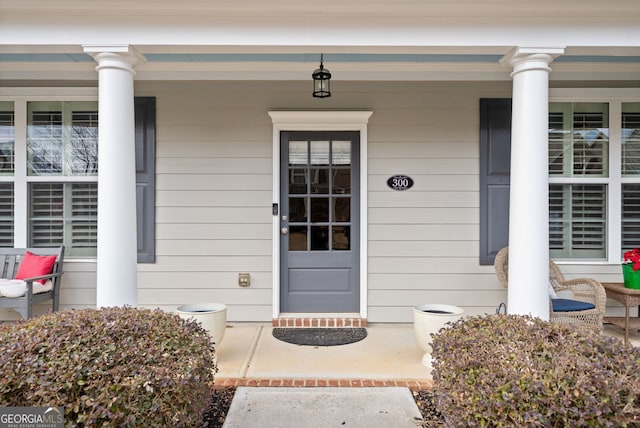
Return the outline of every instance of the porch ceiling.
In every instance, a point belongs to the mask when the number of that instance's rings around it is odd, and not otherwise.
[[[113,0],[106,2],[79,0],[0,0],[0,79],[96,80],[95,62],[83,52],[83,45],[131,45],[147,58],[147,62],[136,67],[138,80],[308,80],[323,52],[326,66],[339,80],[509,80],[509,71],[497,61],[515,46],[564,47],[565,55],[553,62],[551,80],[637,80],[640,73],[640,10],[636,0],[614,0],[586,3],[582,0],[326,0],[321,3],[295,0],[134,0]]]
[[[202,47],[192,50],[171,48],[169,53],[157,47],[134,47],[146,57],[146,62],[137,66],[136,80],[309,80],[312,72],[319,64],[319,53],[204,53]],[[325,66],[332,71],[335,80],[352,81],[391,80],[396,81],[451,80],[466,81],[491,80],[508,80],[510,71],[499,63],[502,53],[457,53],[460,49],[442,50],[448,53],[404,53],[401,47],[397,53],[345,53],[344,49],[329,49],[323,53]],[[56,47],[11,49],[0,49],[0,80],[96,80],[95,62],[89,55],[80,52],[81,46],[70,49],[63,48],[56,52]],[[567,55],[559,57],[552,65],[551,80],[637,80],[640,75],[640,55],[603,55],[595,48],[590,55],[570,54],[574,51],[590,52],[588,50],[567,48]],[[498,50],[508,52],[509,48],[503,47]]]

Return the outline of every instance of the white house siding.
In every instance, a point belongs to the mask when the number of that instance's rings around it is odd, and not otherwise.
[[[500,302],[506,302],[506,291],[500,287],[492,266],[479,266],[479,98],[510,97],[512,82],[341,82],[335,79],[332,98],[321,100],[310,97],[311,82],[230,82],[212,81],[184,82],[144,81],[135,83],[136,95],[157,97],[156,264],[138,264],[138,305],[172,311],[183,303],[211,301],[227,303],[230,321],[269,321],[272,316],[272,125],[268,110],[364,109],[373,111],[368,127],[368,238],[368,321],[373,322],[411,322],[413,306],[420,303],[444,303],[462,306],[468,314],[493,312]],[[95,261],[66,261],[60,308],[95,307]],[[619,266],[570,264],[561,266],[567,277],[590,276],[601,280],[620,281]],[[399,192],[386,187],[386,178],[396,174],[410,175],[416,183],[410,190]],[[248,289],[237,286],[239,272],[251,273],[251,285]],[[621,313],[621,307],[610,300],[609,313]]]
[[[510,97],[510,83],[478,83],[441,82],[402,84],[400,92],[392,89],[385,93],[385,102],[374,110],[369,131],[369,318],[373,322],[408,322],[412,320],[412,307],[420,303],[444,303],[462,306],[468,314],[493,311],[500,302],[506,301],[506,292],[498,284],[492,266],[479,266],[479,99],[483,97]],[[395,174],[409,175],[416,182],[410,190],[400,192],[388,189],[386,179]]]
[[[425,302],[449,303],[464,306],[468,313],[489,312],[506,299],[506,291],[500,288],[492,267],[478,266],[479,212],[478,164],[479,104],[480,97],[509,97],[511,88],[510,81],[497,83],[423,82],[334,83],[332,99],[314,100],[309,93],[310,82],[137,82],[136,94],[157,97],[157,264],[139,264],[139,304],[173,310],[178,304],[203,301],[220,301],[229,305],[229,319],[239,321],[271,320],[272,285],[271,258],[271,142],[272,129],[267,110],[290,109],[366,109],[374,111],[369,124],[369,227],[368,318],[370,322],[410,322],[412,305]],[[394,174],[408,174],[416,181],[413,189],[402,193],[387,188],[386,178]],[[236,284],[239,272],[251,273],[251,286],[243,289]]]

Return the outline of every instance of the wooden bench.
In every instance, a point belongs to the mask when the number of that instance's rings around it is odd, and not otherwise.
[[[25,319],[30,319],[33,315],[33,305],[49,301],[51,301],[53,312],[57,311],[59,306],[59,295],[63,270],[64,246],[50,248],[0,248],[0,278],[9,279],[14,279],[17,272],[21,261],[27,250],[36,255],[56,255],[56,260],[51,274],[30,278],[24,278],[27,289],[25,295],[21,297],[0,297],[0,308],[11,308],[17,311]],[[50,291],[38,293],[33,293],[33,282],[42,279],[51,279],[52,283],[52,287]]]

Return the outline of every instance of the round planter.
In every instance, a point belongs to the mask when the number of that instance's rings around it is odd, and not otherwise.
[[[627,288],[636,289],[640,289],[640,270],[634,271],[632,267],[634,264],[628,263],[626,264],[622,264],[622,268],[624,281],[624,286]]]
[[[427,367],[431,368],[431,354],[432,350],[431,345],[431,333],[437,333],[448,322],[452,322],[458,320],[463,316],[464,312],[462,308],[456,306],[441,304],[422,304],[414,307],[414,331],[418,344],[425,352],[422,358],[422,363]]]
[[[226,326],[227,310],[226,305],[219,303],[200,303],[196,304],[190,304],[179,306],[176,310],[180,317],[187,320],[195,320],[200,323],[205,330],[207,330],[212,340],[216,345],[220,344],[224,336]]]

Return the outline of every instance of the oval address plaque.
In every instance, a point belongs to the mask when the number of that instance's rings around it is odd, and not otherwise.
[[[387,184],[391,189],[399,191],[407,190],[413,186],[414,182],[412,178],[408,176],[402,175],[394,175],[387,180]]]

